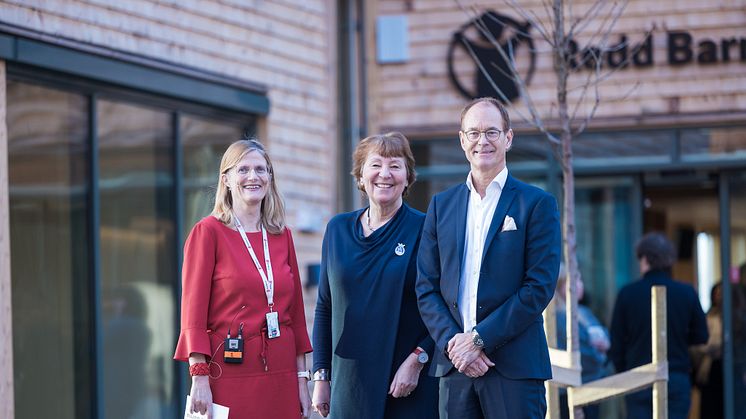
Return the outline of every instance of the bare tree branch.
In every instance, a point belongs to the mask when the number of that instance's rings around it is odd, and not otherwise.
[[[608,2],[607,0],[596,0],[591,6],[582,16],[575,21],[570,21],[572,22],[568,31],[568,36],[573,37],[576,32],[582,32],[588,24],[595,20],[600,13]]]
[[[601,48],[605,48],[609,38],[612,33],[612,28],[615,27],[618,21],[627,5],[627,1],[624,1],[618,8],[617,6],[618,2],[614,2],[609,13],[605,15],[602,22],[596,31],[594,31],[588,41],[588,45],[599,43]],[[596,42],[596,38],[600,37],[602,41]]]
[[[592,109],[586,116],[584,120],[573,132],[573,137],[577,136],[584,132],[587,127],[594,116],[600,103],[600,96],[598,93],[598,87],[595,88],[596,94],[596,100]],[[640,81],[636,81],[634,85],[629,88],[625,94],[619,97],[608,97],[605,99],[609,102],[623,101],[627,99],[640,85]]]
[[[597,77],[592,81],[588,82],[591,84],[598,84],[606,80],[614,74],[625,67],[633,58],[635,54],[639,51],[642,46],[642,42],[639,47],[632,49],[625,60],[621,61],[619,65],[605,72],[599,72]],[[573,91],[580,88],[586,88],[588,87],[585,83],[580,85],[573,88],[569,89],[569,91]],[[643,39],[645,41],[652,33],[652,29],[648,31]],[[591,60],[585,60],[581,63],[589,62]],[[616,49],[613,49],[609,51],[616,51]]]
[[[506,2],[512,9],[522,16],[522,18],[528,22],[534,27],[544,40],[552,45],[551,39],[552,39],[550,35],[551,31],[543,25],[544,24],[538,15],[532,10],[527,10],[519,5],[516,0],[510,0]]]
[[[477,10],[473,9],[471,13],[477,16],[471,16],[478,30],[497,50],[500,55],[509,67],[511,78],[516,82],[520,96],[524,101],[531,115],[529,118],[516,108],[514,109],[522,119],[533,124],[542,132],[546,135],[550,142],[558,142],[557,138],[545,128],[540,116],[530,97],[527,93],[527,88],[525,82],[515,66],[513,51],[508,54],[499,42],[488,29],[480,17]],[[468,43],[464,43],[473,60],[477,63],[479,70],[483,72],[493,88],[505,103],[510,103],[505,95],[492,79],[484,66]],[[462,3],[456,0],[459,5]],[[462,9],[466,12],[466,7]]]
[[[512,77],[518,87],[518,91],[528,110],[531,115],[530,119],[520,114],[524,120],[532,122],[541,132],[545,134],[550,142],[559,143],[559,139],[546,128],[540,115],[529,94],[525,81],[515,66],[514,55],[512,49],[507,53],[503,47],[488,29],[482,24],[475,25],[480,31],[492,44],[509,67],[512,73]],[[480,69],[485,72],[484,67],[480,65]],[[479,17],[475,22],[479,22]],[[509,42],[508,47],[512,46]],[[495,86],[496,90],[500,89]]]

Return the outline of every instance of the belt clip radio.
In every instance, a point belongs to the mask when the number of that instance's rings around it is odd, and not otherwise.
[[[239,329],[238,336],[232,338],[229,331],[227,336],[224,342],[224,362],[227,363],[238,364],[242,363],[243,359],[243,354],[244,344],[242,336],[243,327],[243,323],[241,323]]]

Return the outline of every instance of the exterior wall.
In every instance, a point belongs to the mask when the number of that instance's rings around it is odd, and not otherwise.
[[[6,98],[5,63],[0,60],[0,417],[14,418],[13,356],[11,294],[9,218],[8,169],[8,157],[7,148],[8,142],[6,120]]]
[[[733,0],[717,2],[677,1],[669,0],[658,2],[630,0],[607,45],[617,45],[620,34],[624,33],[632,45],[642,41],[646,32],[652,30],[654,66],[644,68],[631,67],[617,71],[600,86],[602,103],[597,112],[598,120],[657,115],[670,115],[743,113],[746,108],[746,58],[741,60],[741,45],[731,46],[729,63],[670,65],[667,61],[667,31],[686,31],[692,35],[696,62],[698,42],[708,39],[717,43],[717,59],[722,60],[721,38],[746,39],[746,16],[743,1]],[[379,0],[371,12],[377,15],[403,15],[409,18],[410,59],[406,63],[378,65],[375,60],[375,43],[370,46],[369,65],[371,105],[371,129],[402,129],[415,135],[423,135],[428,132],[453,133],[457,128],[459,111],[466,100],[453,86],[448,77],[446,57],[451,36],[462,25],[475,16],[468,8],[477,2],[449,0],[422,0],[406,2],[394,0]],[[536,68],[529,90],[534,102],[542,115],[550,121],[556,113],[555,77],[552,70],[551,50],[532,28],[533,39],[537,49]],[[478,11],[492,9],[519,21],[524,20],[502,1],[478,1]],[[525,0],[520,3],[543,18],[546,14],[540,1]],[[462,74],[473,77],[474,67],[466,58],[455,65]],[[582,47],[598,26],[597,18],[578,39]],[[526,106],[518,99],[510,113],[518,123],[518,112],[526,113]],[[573,74],[571,85],[581,83],[589,71],[583,70]],[[574,5],[574,15],[580,15],[591,1],[584,1]],[[594,98],[591,90],[587,104]]]
[[[335,80],[334,11],[329,2],[322,0],[243,1],[239,0],[199,1],[166,0],[160,1],[137,0],[122,2],[103,0],[67,0],[62,2],[15,0],[1,0],[0,12],[3,21],[37,31],[203,70],[266,85],[271,104],[269,116],[259,123],[260,139],[267,143],[272,157],[281,191],[285,198],[291,227],[299,220],[311,220],[319,229],[318,233],[308,234],[294,233],[300,266],[318,262],[324,221],[336,210],[335,158],[336,138]]]

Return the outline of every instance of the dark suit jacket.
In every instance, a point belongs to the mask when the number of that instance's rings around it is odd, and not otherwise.
[[[477,294],[477,331],[484,340],[485,352],[502,375],[514,379],[551,379],[551,368],[541,314],[553,296],[560,264],[560,226],[556,200],[541,189],[528,185],[508,176],[486,237]],[[428,208],[418,255],[418,271],[417,286],[418,304],[422,318],[435,342],[436,348],[431,373],[439,377],[448,373],[453,367],[445,352],[448,342],[454,335],[464,331],[458,306],[459,284],[463,262],[469,190],[466,185],[462,183],[434,196]],[[508,215],[514,219],[517,229],[513,231],[501,231],[504,219]]]

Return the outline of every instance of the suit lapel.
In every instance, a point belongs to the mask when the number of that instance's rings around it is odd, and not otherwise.
[[[456,233],[457,253],[459,258],[458,271],[458,278],[461,279],[461,271],[463,264],[465,241],[465,233],[466,227],[469,196],[469,189],[464,183],[457,195],[456,210]]]
[[[508,176],[493,216],[488,233],[486,237],[483,249],[482,260],[483,262],[490,244],[494,237],[502,228],[503,222],[509,208],[513,200],[517,194],[516,190],[516,186],[511,176]]]

